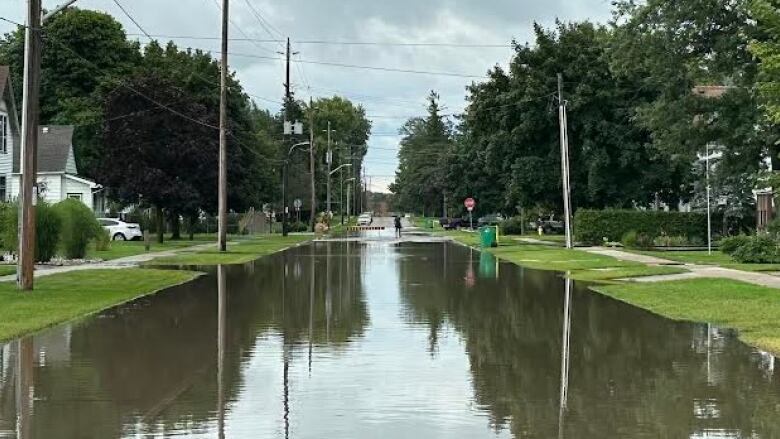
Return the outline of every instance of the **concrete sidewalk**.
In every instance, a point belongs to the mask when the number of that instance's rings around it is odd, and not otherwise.
[[[580,249],[590,253],[613,257],[619,260],[643,263],[647,265],[674,265],[683,267],[690,272],[686,273],[632,278],[622,280],[636,282],[657,282],[701,278],[710,278],[729,279],[771,288],[780,288],[780,277],[758,272],[751,272],[715,266],[705,265],[687,264],[655,257],[627,252],[610,248],[598,247]]]
[[[187,252],[207,249],[210,247],[216,247],[216,243],[208,243],[162,251],[145,253],[115,259],[106,261],[87,263],[78,265],[62,266],[36,265],[34,275],[35,278],[56,274],[78,271],[101,269],[120,269],[133,268],[157,258],[164,257],[173,256],[181,252]],[[16,281],[16,274],[11,275],[0,276],[0,282]],[[237,243],[232,242],[233,246]]]

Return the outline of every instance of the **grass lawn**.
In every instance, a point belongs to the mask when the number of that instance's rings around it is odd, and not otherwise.
[[[15,264],[3,264],[1,265],[0,266],[0,276],[10,275],[12,274],[16,274],[16,269],[17,265]]]
[[[202,265],[239,264],[249,262],[263,256],[277,252],[294,245],[310,240],[313,235],[290,235],[286,238],[279,235],[266,235],[228,244],[228,252],[220,252],[215,248],[204,249],[195,251],[183,251],[174,256],[158,258],[147,263],[147,265]]]
[[[199,274],[194,272],[175,270],[123,269],[121,270],[89,270],[58,274],[42,277],[36,280],[35,291],[22,293],[18,291],[14,282],[0,282],[0,340],[6,340],[60,323],[86,316],[110,307],[159,290],[191,280]]]
[[[607,281],[623,278],[684,273],[688,270],[678,267],[671,267],[649,266],[637,262],[623,261],[607,256],[594,254],[579,250],[570,250],[556,246],[525,244],[510,239],[501,239],[499,247],[487,250],[500,258],[528,268],[543,270],[569,272],[571,277],[578,280],[597,282]],[[475,247],[479,246],[479,234],[459,231],[441,233],[464,244]]]
[[[604,294],[676,320],[709,322],[721,326],[737,329],[741,339],[750,344],[780,354],[780,292],[776,289],[752,285],[736,281],[720,279],[692,279],[658,284],[642,284],[638,283],[598,286],[593,289]]]
[[[735,261],[731,256],[718,251],[713,251],[711,256],[706,250],[702,251],[642,251],[626,250],[636,253],[643,254],[674,261],[684,263],[704,265],[716,265],[724,267],[747,271],[780,271],[780,264],[746,264]]]
[[[145,253],[144,241],[112,241],[109,249],[105,251],[96,251],[93,243],[90,244],[87,253],[87,259],[94,259],[111,260]],[[150,252],[155,252],[175,249],[193,246],[216,241],[205,237],[198,239],[197,236],[195,241],[183,240],[174,241],[166,240],[163,245],[153,242],[150,247]]]

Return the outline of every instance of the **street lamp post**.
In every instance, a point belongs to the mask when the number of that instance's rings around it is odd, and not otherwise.
[[[287,199],[288,175],[288,167],[291,155],[297,147],[310,145],[312,144],[308,141],[292,145],[284,161],[283,168],[283,186],[282,190],[283,194],[282,207],[282,214],[283,218],[282,227],[282,235],[286,237],[288,234],[288,219],[289,209]]]
[[[346,204],[346,208],[348,220],[351,216],[350,202],[351,198],[351,191],[352,185],[356,180],[355,176],[344,181],[347,185]],[[342,219],[343,217],[343,212],[342,214]]]
[[[343,164],[329,172],[327,178],[328,203],[328,209],[329,219],[330,217],[330,211],[331,213],[330,204],[330,182],[331,176],[337,172],[338,172],[344,168],[348,168],[352,167],[352,165],[348,163],[347,164]]]

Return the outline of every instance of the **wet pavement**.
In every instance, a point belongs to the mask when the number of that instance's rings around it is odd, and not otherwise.
[[[780,379],[775,358],[740,343],[732,331],[668,320],[592,292],[553,273],[524,269],[453,243],[376,240],[365,242],[317,242],[244,265],[212,268],[209,275],[74,324],[64,325],[0,346],[0,438],[230,437],[240,438],[780,438]]]

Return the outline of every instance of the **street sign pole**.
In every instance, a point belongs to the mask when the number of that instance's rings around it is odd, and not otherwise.
[[[473,230],[473,211],[476,206],[476,201],[472,198],[470,197],[464,200],[464,205],[468,211],[469,213],[470,228]]]

